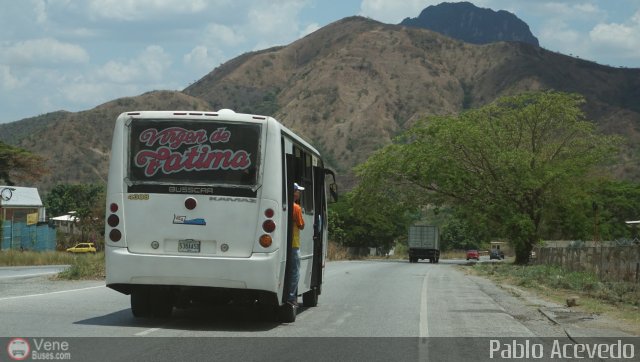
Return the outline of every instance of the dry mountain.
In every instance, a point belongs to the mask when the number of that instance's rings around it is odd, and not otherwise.
[[[27,149],[46,158],[49,173],[35,185],[46,191],[58,183],[81,183],[106,182],[113,129],[117,116],[122,112],[147,109],[162,110],[184,109],[203,110],[210,109],[207,103],[179,92],[158,91],[148,93],[135,97],[118,99],[101,105],[91,110],[80,112],[56,112],[0,126],[0,141]]]
[[[40,186],[50,187],[54,182],[93,182],[106,180],[109,148],[114,120],[120,112],[147,109],[211,109],[230,108],[237,111],[272,115],[316,145],[340,173],[344,186],[352,185],[351,168],[366,159],[372,152],[389,143],[394,136],[418,119],[428,115],[457,113],[469,108],[483,105],[501,96],[528,90],[552,89],[581,93],[588,99],[587,113],[604,132],[624,134],[630,141],[631,146],[616,169],[621,175],[638,179],[637,159],[640,130],[640,69],[621,69],[604,66],[549,51],[530,44],[501,42],[482,45],[475,45],[455,40],[429,30],[384,24],[360,17],[350,17],[331,24],[289,45],[241,55],[217,68],[182,92],[153,92],[136,97],[116,100],[85,112],[56,114],[55,119],[41,123],[42,127],[27,136],[6,140],[50,158],[51,174]],[[0,126],[0,134],[6,134],[30,119]]]
[[[265,110],[308,138],[331,158],[344,175],[351,167],[365,160],[373,151],[390,142],[391,138],[417,119],[427,115],[456,113],[468,108],[483,105],[501,96],[528,90],[552,89],[582,93],[589,101],[586,110],[605,132],[623,133],[638,145],[640,133],[640,93],[640,69],[617,69],[551,52],[533,45],[515,42],[474,45],[454,40],[429,30],[384,24],[359,17],[350,17],[329,25],[287,46],[241,56],[215,70],[188,88],[183,92],[208,101],[214,108],[230,107],[240,111]]]

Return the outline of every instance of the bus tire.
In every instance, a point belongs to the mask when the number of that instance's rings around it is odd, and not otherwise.
[[[295,322],[297,312],[297,308],[294,306],[288,303],[284,303],[284,304],[278,307],[278,311],[277,312],[278,316],[278,320],[283,323],[291,323]]]
[[[152,316],[151,307],[151,301],[150,296],[146,288],[141,288],[132,291],[130,298],[132,314],[137,318],[143,318]]]
[[[150,295],[151,313],[153,317],[160,318],[167,318],[171,316],[173,308],[173,302],[171,296],[170,290],[166,288],[161,288],[153,291]]]
[[[307,307],[316,307],[318,303],[318,293],[316,288],[314,288],[309,291],[304,293],[303,293],[302,297],[304,306]]]

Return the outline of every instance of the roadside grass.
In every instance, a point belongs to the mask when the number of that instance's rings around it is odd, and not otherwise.
[[[76,280],[83,279],[105,279],[105,271],[104,252],[96,252],[98,253],[83,254],[75,255],[73,262],[70,267],[57,275],[56,279]]]
[[[568,297],[576,296],[579,298],[578,309],[591,313],[607,315],[629,326],[635,333],[640,333],[640,284],[628,282],[617,282],[599,279],[596,274],[588,272],[571,272],[554,265],[529,265],[525,266],[503,263],[478,263],[471,267],[464,268],[475,274],[487,277],[501,284],[507,284],[517,286],[534,292],[538,295],[557,303],[565,305]]]
[[[462,250],[449,250],[447,251],[441,252],[440,259],[465,259],[466,257],[466,251]]]
[[[347,248],[339,245],[339,244],[330,241],[328,244],[327,249],[327,259],[330,260],[334,261],[339,260],[349,260],[349,254]]]
[[[63,265],[72,264],[74,258],[73,254],[55,251],[38,252],[34,251],[5,250],[0,252],[0,266],[28,266],[51,265]]]
[[[44,252],[7,250],[0,252],[0,266],[30,266],[53,265],[70,265],[70,267],[64,271],[53,277],[53,279],[77,280],[80,279],[103,279],[105,275],[104,258],[104,252],[81,254],[74,254],[57,251],[48,251]]]

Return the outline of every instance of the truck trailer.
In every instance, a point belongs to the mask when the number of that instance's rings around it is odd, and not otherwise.
[[[439,245],[439,231],[437,226],[423,225],[414,225],[409,227],[408,239],[409,253],[409,259],[410,263],[416,263],[420,259],[428,259],[432,263],[438,263],[440,254]]]

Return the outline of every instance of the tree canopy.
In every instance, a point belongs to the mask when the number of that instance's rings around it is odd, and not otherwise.
[[[44,200],[44,204],[49,214],[53,216],[57,216],[65,214],[71,211],[75,211],[75,214],[78,218],[78,223],[82,232],[80,241],[84,241],[85,235],[87,233],[96,235],[104,230],[105,206],[105,189],[104,185],[98,184],[57,184],[46,196]]]
[[[582,96],[551,91],[504,97],[491,104],[454,116],[437,116],[418,122],[393,143],[375,154],[356,170],[361,182],[359,187],[364,194],[388,196],[405,205],[447,205],[456,209],[458,215],[464,215],[466,222],[470,224],[480,221],[493,231],[493,237],[508,238],[516,250],[516,263],[525,263],[534,244],[539,240],[544,226],[552,221],[559,210],[572,202],[571,196],[581,194],[594,168],[615,152],[618,141],[617,137],[598,134],[593,123],[586,120],[581,109],[584,100]]]
[[[364,198],[356,192],[351,192],[341,196],[340,202],[330,205],[329,222],[329,228],[332,239],[342,245],[354,247],[375,247],[387,251],[391,249],[395,240],[402,236],[406,236],[408,225],[417,218],[414,210],[407,210],[400,203],[381,202],[377,200]]]
[[[44,166],[44,159],[23,149],[11,146],[0,142],[0,182],[4,183],[7,185],[12,186],[19,182],[27,182],[37,180],[47,172]]]

